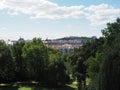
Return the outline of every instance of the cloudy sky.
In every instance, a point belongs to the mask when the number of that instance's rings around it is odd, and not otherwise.
[[[43,39],[50,38],[50,39],[63,37],[68,36],[89,36],[87,37],[95,36],[100,37],[101,35],[101,29],[105,28],[107,22],[113,22],[118,17],[120,17],[120,0],[0,0],[0,39],[8,40],[6,39],[16,40],[20,37],[22,37],[26,39],[31,39],[34,37],[39,37]]]

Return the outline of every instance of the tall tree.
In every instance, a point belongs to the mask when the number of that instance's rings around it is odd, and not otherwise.
[[[73,60],[72,61],[74,62],[72,62],[74,65],[73,71],[77,77],[79,84],[78,84],[80,88],[79,89],[83,88],[81,87],[85,88],[86,86],[86,77],[88,76],[87,73],[87,69],[89,66],[87,60],[91,57],[95,57],[95,56],[97,52],[101,52],[103,48],[104,39],[102,38],[98,39],[95,39],[86,43],[81,47],[83,48],[77,49],[76,50],[73,55]]]
[[[13,44],[11,49],[13,58],[15,62],[15,68],[16,80],[20,80],[19,81],[27,79],[26,78],[26,63],[22,56],[22,50],[25,44],[25,42],[17,42]]]
[[[14,62],[11,55],[11,52],[8,46],[4,41],[0,40],[0,82],[6,82],[13,81],[14,77]]]
[[[107,26],[108,27],[103,30],[103,34],[106,39],[104,54],[103,61],[104,59],[103,64],[103,65],[101,69],[100,78],[100,89],[98,90],[120,90],[120,76],[119,78],[120,74],[120,20],[119,18],[115,21],[117,22],[112,23],[108,23]]]
[[[68,76],[66,72],[66,68],[64,62],[64,61],[61,57],[61,55],[59,51],[50,47],[48,47],[48,51],[49,59],[48,67],[46,68],[46,72],[45,76],[46,78],[45,82],[46,82],[48,86],[55,87],[62,86],[66,83],[67,79]]]
[[[42,39],[36,38],[35,38],[31,41],[33,42],[27,42],[24,46],[22,55],[26,61],[27,66],[28,78],[32,80],[42,81],[44,78],[44,72],[46,65],[47,67],[48,55],[47,48],[43,43],[41,40]]]
[[[120,65],[120,20],[119,18],[113,23],[109,23],[107,24],[107,28],[106,28],[103,30],[102,31],[104,37],[102,38],[104,39],[103,48],[99,53],[97,50],[97,54],[96,52],[95,57],[92,57],[88,59],[88,66],[89,64],[87,71],[88,69],[88,74],[91,79],[91,88],[89,89],[96,90],[120,90],[120,85],[119,87],[120,81],[120,77],[119,79],[120,71],[119,69]],[[99,46],[98,44],[97,46]]]

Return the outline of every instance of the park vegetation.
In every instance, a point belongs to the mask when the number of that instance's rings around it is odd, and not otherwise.
[[[44,44],[40,38],[35,38],[30,42],[18,42],[12,45],[8,45],[5,41],[1,40],[0,41],[0,83],[19,82],[17,81],[24,82],[31,82],[33,81],[38,82],[43,85],[53,87],[58,87],[63,86],[68,83],[73,83],[71,82],[76,81],[78,86],[78,90],[120,90],[120,19],[118,19],[120,18],[116,19],[116,22],[110,23],[108,23],[106,28],[102,30],[102,32],[103,36],[97,39],[91,40],[90,40],[86,43],[80,48],[79,49],[75,49],[74,52],[68,53],[61,53],[57,50],[53,48],[49,47]]]

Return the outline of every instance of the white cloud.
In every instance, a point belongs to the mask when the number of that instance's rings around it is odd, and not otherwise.
[[[116,9],[113,7],[106,4],[101,4],[97,6],[95,6],[93,5],[89,7],[85,8],[85,10],[89,13],[87,19],[91,21],[91,25],[96,25],[107,24],[105,23],[113,21],[118,17],[120,17],[120,9]]]
[[[110,21],[112,21],[118,17],[120,17],[120,8],[117,9],[113,7],[108,5],[108,4],[93,5],[86,7],[84,5],[76,6],[59,6],[58,4],[51,2],[47,0],[0,0],[0,10],[2,10],[6,9],[8,12],[8,14],[13,15],[17,15],[22,14],[20,13],[26,14],[30,16],[30,18],[34,19],[39,18],[54,19],[71,18],[84,18],[90,21],[91,23],[91,25],[98,25],[105,24]]]
[[[74,17],[72,18],[77,17],[84,16],[84,12],[81,10],[83,7],[82,5],[80,6],[63,7],[58,6],[56,3],[53,3],[46,0],[19,0],[21,1],[15,0],[0,0],[1,4],[0,5],[0,9],[7,9],[12,12],[15,13],[15,12],[18,13],[18,12],[21,13],[32,15],[31,17],[34,18],[45,18],[54,19],[65,18]]]

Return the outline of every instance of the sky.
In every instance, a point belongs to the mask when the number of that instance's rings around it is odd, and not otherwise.
[[[106,23],[115,21],[117,17],[120,17],[120,0],[0,0],[0,39],[8,40],[17,40],[21,37],[27,40],[35,37],[39,37],[43,39],[52,39],[64,37],[73,36],[84,36],[88,37],[95,36],[99,37],[102,36],[101,30],[105,28],[106,28]]]

